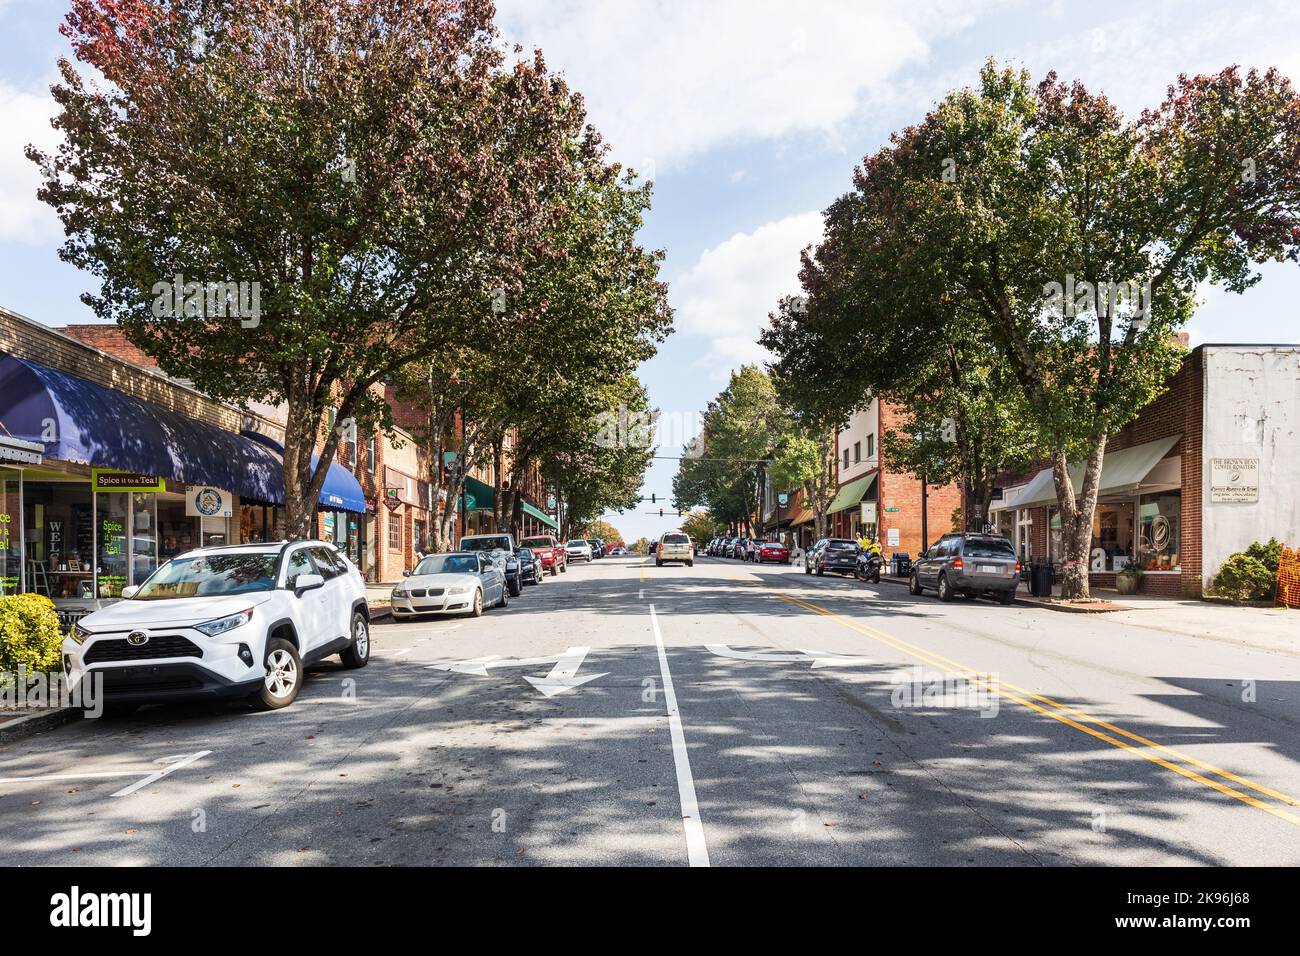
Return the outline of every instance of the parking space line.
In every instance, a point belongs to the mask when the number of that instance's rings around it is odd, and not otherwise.
[[[175,771],[191,764],[205,756],[210,755],[213,751],[205,750],[183,756],[156,771],[140,769],[113,771],[97,771],[62,773],[34,776],[0,778],[0,785],[20,783],[38,783],[52,781],[84,780],[91,779],[108,779],[122,777],[142,777],[137,782],[119,790],[109,796],[114,797],[124,797],[167,776]]]
[[[655,607],[652,603],[649,607],[651,623],[656,643],[664,690],[675,771],[677,778],[681,811],[687,844],[689,865],[693,867],[706,867],[710,865],[684,733],[661,630],[658,621]]]

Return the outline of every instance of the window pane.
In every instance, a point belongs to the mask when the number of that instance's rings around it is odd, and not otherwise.
[[[1181,491],[1142,496],[1140,505],[1141,563],[1145,570],[1160,571],[1180,569],[1180,545]]]
[[[1130,502],[1116,503],[1097,503],[1094,515],[1090,567],[1094,571],[1112,572],[1120,570],[1133,556],[1134,538],[1134,504]]]

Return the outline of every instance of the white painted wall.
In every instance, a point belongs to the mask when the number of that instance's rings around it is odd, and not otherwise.
[[[877,401],[873,398],[867,407],[855,413],[850,419],[847,427],[839,432],[838,441],[840,464],[839,483],[842,484],[862,476],[878,467],[879,451],[879,437],[876,433],[879,419]],[[853,456],[853,444],[860,441],[862,458],[861,462],[855,462]],[[868,435],[875,435],[873,454],[871,458],[867,458]],[[843,453],[846,448],[850,453],[848,470],[843,468]]]
[[[1300,346],[1244,346],[1207,347],[1205,351],[1204,426],[1202,464],[1203,528],[1202,584],[1208,586],[1224,559],[1257,540],[1266,542],[1271,536],[1293,547],[1300,546]],[[1214,458],[1259,458],[1259,501],[1255,503],[1215,503],[1210,500],[1210,461]]]

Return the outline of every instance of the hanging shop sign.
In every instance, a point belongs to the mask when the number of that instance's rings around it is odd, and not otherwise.
[[[1259,484],[1258,480],[1259,458],[1212,458],[1211,463],[1210,491],[1212,502],[1243,503],[1258,503]]]
[[[192,485],[187,487],[186,500],[186,515],[190,517],[211,518],[227,518],[233,516],[233,495],[226,491],[207,485]]]
[[[777,497],[778,505],[783,508],[788,505],[789,498],[788,493],[779,493]]]
[[[0,461],[34,465],[42,464],[43,458],[44,446],[38,443],[27,441],[6,436],[0,436]]]
[[[126,492],[162,492],[166,490],[165,481],[162,477],[140,473],[119,471],[111,469],[92,468],[92,486],[95,491],[109,492],[113,491]]]
[[[401,489],[395,488],[386,488],[385,491],[384,503],[391,511],[395,511],[397,508],[401,507],[403,503],[400,496]]]
[[[863,524],[874,524],[877,520],[877,503],[865,501],[860,503],[860,516]]]

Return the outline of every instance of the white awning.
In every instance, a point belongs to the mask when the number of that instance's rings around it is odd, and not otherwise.
[[[1103,459],[1103,466],[1098,495],[1102,496],[1137,492],[1151,471],[1181,439],[1181,434],[1106,454]],[[1011,507],[1028,508],[1057,504],[1057,498],[1051,467],[1037,473],[1023,492],[1017,495]],[[1070,476],[1076,495],[1082,489],[1083,463],[1073,463],[1070,467]]]

